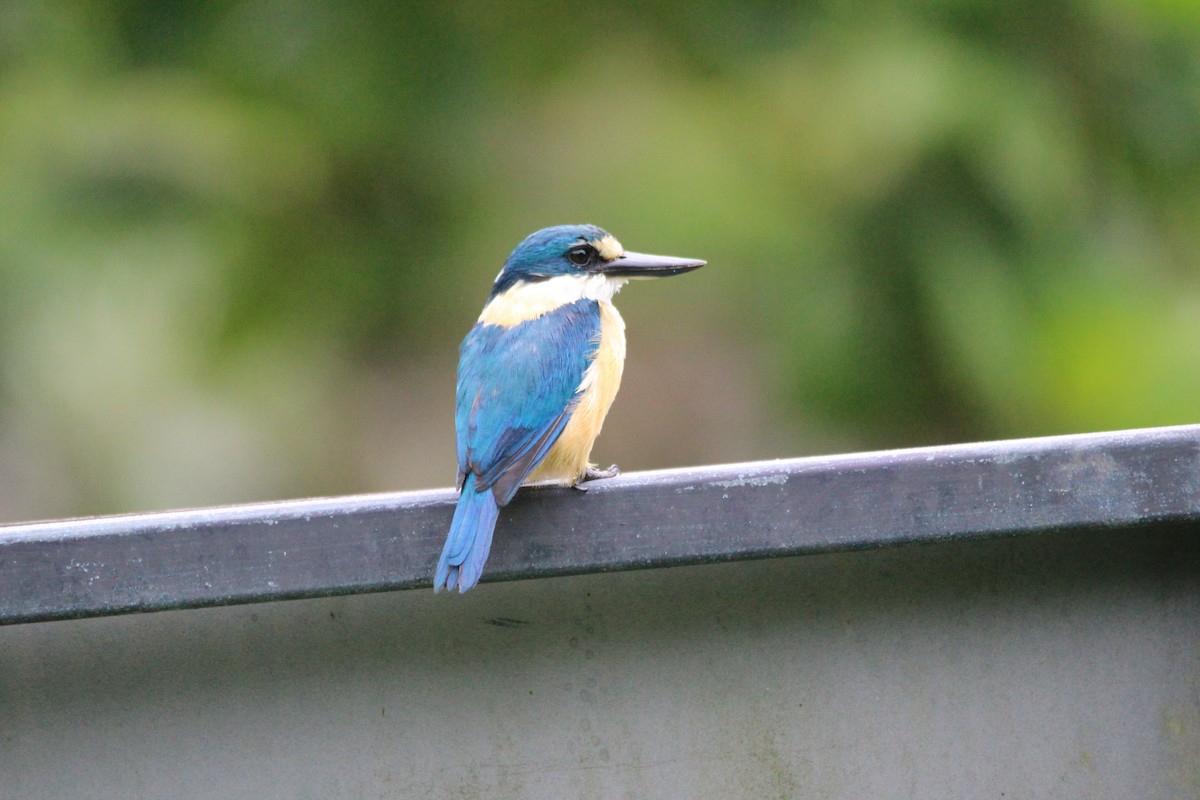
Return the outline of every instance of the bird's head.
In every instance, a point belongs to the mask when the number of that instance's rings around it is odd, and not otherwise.
[[[602,276],[620,285],[631,279],[665,277],[697,269],[707,263],[700,260],[650,255],[625,251],[619,241],[605,230],[593,225],[566,225],[542,229],[528,236],[511,253],[493,285],[492,297],[499,295],[518,284],[544,281],[560,277],[583,277]]]

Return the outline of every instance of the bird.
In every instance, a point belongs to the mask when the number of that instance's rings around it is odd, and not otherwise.
[[[455,417],[459,498],[434,577],[434,590],[467,591],[478,583],[488,556],[500,508],[509,502],[522,484],[547,481],[577,488],[580,481],[611,477],[620,471],[615,465],[603,471],[590,461],[591,451],[621,382],[626,346],[623,319],[611,301],[628,281],[673,276],[703,267],[706,261],[629,252],[608,231],[593,225],[562,225],[535,231],[517,245],[496,277],[480,317],[461,343],[457,376]]]

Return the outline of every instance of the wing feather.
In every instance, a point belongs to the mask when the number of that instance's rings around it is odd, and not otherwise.
[[[581,300],[510,328],[477,323],[462,344],[458,374],[456,421],[460,483],[469,472],[475,474],[475,490],[491,489],[499,504],[506,504],[523,481],[548,452],[564,428],[577,399],[576,393],[598,347],[600,327],[599,304],[593,300]]]

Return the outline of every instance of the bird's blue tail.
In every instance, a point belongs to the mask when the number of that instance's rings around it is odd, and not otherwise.
[[[463,485],[446,542],[437,566],[434,579],[434,590],[439,591],[443,588],[451,590],[457,587],[460,593],[472,588],[478,582],[489,553],[495,525],[498,517],[499,507],[490,489],[478,493],[475,489],[476,475],[469,473]]]

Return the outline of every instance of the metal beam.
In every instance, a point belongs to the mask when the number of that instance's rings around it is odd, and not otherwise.
[[[502,513],[484,580],[505,580],[768,557],[939,540],[1200,521],[1200,425],[819,457],[629,474],[591,484],[587,493],[555,488],[524,489]],[[427,587],[456,501],[450,489],[321,499],[0,526],[0,624],[388,590]]]

